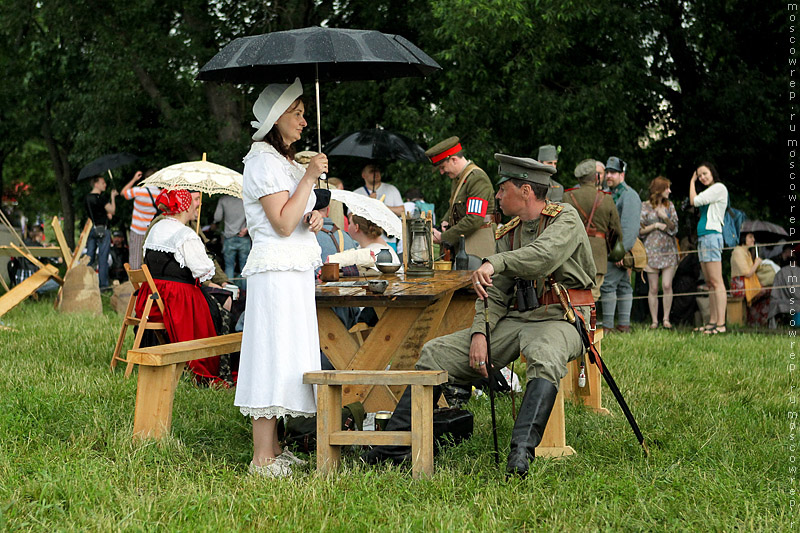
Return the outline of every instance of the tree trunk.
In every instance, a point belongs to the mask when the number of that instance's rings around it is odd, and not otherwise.
[[[220,125],[217,136],[220,143],[223,144],[238,142],[242,133],[242,119],[238,101],[240,98],[239,92],[233,91],[231,85],[223,85],[212,82],[205,82],[205,93],[210,112],[214,118]]]
[[[53,135],[50,123],[49,110],[49,105],[42,126],[42,132],[51,160],[56,178],[58,189],[59,190],[64,221],[63,229],[68,245],[72,248],[75,244],[74,234],[75,218],[73,207],[73,197],[70,180],[70,167],[68,161],[68,154],[59,145]]]

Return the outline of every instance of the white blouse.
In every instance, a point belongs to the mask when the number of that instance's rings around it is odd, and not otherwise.
[[[296,162],[288,160],[267,142],[255,142],[244,159],[243,186],[243,198],[248,230],[253,243],[246,265],[242,272],[245,277],[264,271],[304,271],[321,266],[321,251],[315,235],[302,220],[289,236],[285,237],[278,234],[270,223],[259,200],[265,196],[287,190],[290,196],[294,194],[300,181],[305,173],[305,169]],[[316,201],[316,195],[310,193],[304,213],[310,213]]]
[[[212,278],[215,272],[214,262],[208,257],[204,244],[198,235],[188,227],[179,221],[169,217],[163,219],[151,228],[143,246],[144,250],[154,250],[173,254],[180,266],[189,268],[194,278],[198,279],[201,283]]]

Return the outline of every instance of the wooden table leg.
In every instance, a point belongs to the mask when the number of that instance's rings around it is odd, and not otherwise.
[[[138,376],[133,435],[134,439],[151,438],[160,439],[170,433],[174,398],[178,378],[183,370],[185,363],[180,363],[157,367],[140,365]]]
[[[416,479],[422,476],[431,476],[433,472],[433,392],[432,386],[412,385],[412,393],[411,397],[412,405],[411,429],[412,433],[412,477]]]
[[[535,448],[535,457],[547,457],[554,458],[576,454],[574,449],[566,444],[565,429],[564,397],[563,384],[564,380],[562,380],[562,386],[559,390],[540,444]],[[568,379],[568,376],[563,379]]]
[[[330,444],[330,434],[341,430],[342,389],[340,385],[318,385],[317,428],[317,471],[327,473],[337,469],[341,458],[341,448]]]

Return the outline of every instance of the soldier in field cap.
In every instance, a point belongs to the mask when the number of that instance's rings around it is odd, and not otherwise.
[[[494,253],[494,232],[492,224],[495,210],[494,190],[491,181],[485,172],[466,158],[458,137],[450,137],[428,149],[425,153],[440,173],[448,176],[451,180],[451,191],[448,211],[442,223],[442,231],[433,230],[433,239],[435,243],[445,243],[457,250],[460,234],[466,237],[466,253],[482,258]]]
[[[558,157],[559,150],[556,146],[548,144],[540,146],[538,150],[537,160],[543,164],[551,166],[557,169]],[[561,202],[563,199],[564,190],[563,186],[551,177],[549,184],[550,188],[548,192],[547,199],[556,202]]]
[[[609,332],[613,330],[625,333],[630,333],[630,321],[633,293],[629,272],[621,260],[615,263],[608,261],[606,275],[601,288],[601,295],[604,331]],[[632,249],[639,234],[642,204],[637,192],[625,183],[626,172],[628,166],[626,162],[615,156],[610,156],[606,163],[606,182],[609,188],[620,218],[623,244],[626,252]],[[614,318],[618,318],[617,328],[614,328]]]
[[[610,230],[620,238],[622,233],[619,216],[610,194],[597,189],[598,177],[597,161],[590,159],[585,159],[576,166],[574,174],[579,183],[577,187],[565,190],[564,201],[577,209],[589,237],[597,273],[595,279],[595,286],[591,291],[596,302],[600,297],[600,288],[607,270],[608,252],[606,244],[606,237]],[[591,222],[587,223],[591,216]]]
[[[554,284],[558,284],[568,291],[572,304],[588,321],[593,304],[591,290],[596,275],[590,243],[578,213],[571,205],[551,203],[546,197],[554,168],[540,163],[534,159],[494,154],[500,163],[497,199],[504,213],[515,218],[496,232],[496,253],[485,258],[483,263],[472,275],[473,286],[478,295],[473,323],[470,328],[431,340],[423,346],[416,368],[420,370],[447,370],[450,384],[463,386],[479,378],[488,376],[486,325],[484,317],[484,298],[488,298],[488,314],[493,370],[506,366],[523,352],[527,363],[527,386],[512,433],[506,468],[508,473],[525,476],[536,447],[540,442],[556,398],[560,381],[567,373],[566,364],[585,352],[577,327],[567,321]],[[390,431],[409,430],[411,422],[410,386],[404,393],[386,427]],[[364,461],[371,463],[387,459],[399,460],[408,456],[409,448],[400,446],[378,446],[363,455]],[[434,406],[442,389],[434,387]]]

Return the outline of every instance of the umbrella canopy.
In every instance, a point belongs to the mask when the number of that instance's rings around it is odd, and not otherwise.
[[[240,38],[228,44],[200,69],[197,80],[237,83],[264,83],[291,82],[297,77],[305,81],[315,80],[318,150],[322,149],[319,81],[377,80],[403,77],[426,76],[441,68],[435,61],[405,38],[372,30],[363,30],[310,27]]]
[[[401,160],[416,162],[425,162],[429,161],[423,149],[406,136],[398,134],[379,128],[373,128],[340,135],[325,145],[322,151],[329,156],[348,156],[359,157],[374,160],[382,160],[386,161]]]
[[[211,194],[226,194],[240,198],[242,197],[242,175],[226,167],[206,161],[204,155],[203,160],[183,163],[172,165],[158,171],[142,182],[145,185],[151,185],[171,190],[180,189]]]
[[[773,236],[788,236],[787,230],[778,225],[767,221],[751,220],[744,220],[740,229],[740,234],[752,233],[757,234],[770,234]]]
[[[330,189],[331,199],[339,201],[345,204],[351,212],[367,219],[381,227],[389,236],[402,237],[402,225],[400,220],[384,203],[379,200],[375,199],[349,191],[334,189]]]
[[[80,172],[77,179],[78,181],[102,174],[113,169],[129,164],[137,160],[138,156],[128,153],[116,153],[102,156],[83,167]]]
[[[441,68],[435,61],[408,40],[398,35],[386,34],[377,31],[315,27],[276,32],[236,39],[227,45],[200,69],[197,79],[205,81],[218,81],[236,83],[263,83],[292,82],[298,75],[302,80],[335,81],[370,80],[404,77],[426,76]]]

